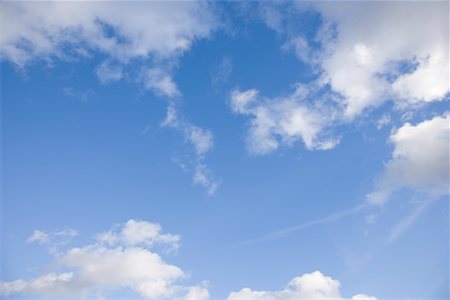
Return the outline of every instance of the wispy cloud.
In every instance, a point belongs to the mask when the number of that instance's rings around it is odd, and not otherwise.
[[[267,242],[276,240],[287,237],[292,234],[306,229],[314,226],[331,224],[332,223],[337,222],[343,219],[358,213],[370,206],[369,204],[364,203],[351,208],[333,213],[325,217],[321,218],[297,225],[290,227],[278,230],[263,236],[240,243],[233,246],[235,248],[254,244],[263,242]]]
[[[107,83],[119,81],[123,76],[123,69],[121,65],[119,64],[112,64],[114,63],[107,61],[105,61],[99,65],[96,69],[95,71],[97,76],[99,80],[102,84],[107,84]]]
[[[44,246],[48,249],[51,254],[56,255],[64,247],[71,242],[74,238],[78,236],[78,232],[76,230],[69,228],[70,229],[59,230],[47,232],[40,230],[35,230],[32,234],[26,241],[28,243],[37,243]]]
[[[410,214],[403,218],[396,224],[394,226],[391,230],[388,240],[388,243],[392,243],[398,240],[402,234],[403,235],[408,229],[408,228],[412,226],[420,216],[420,215],[424,213],[424,212],[433,201],[429,199],[420,202]]]
[[[146,88],[154,91],[158,95],[165,96],[171,99],[182,96],[176,85],[169,74],[163,70],[159,68],[151,68],[143,72],[142,79]]]
[[[180,132],[191,149],[194,159],[189,159],[189,157],[177,157],[172,160],[182,168],[183,171],[192,173],[193,183],[204,187],[209,195],[213,195],[217,190],[220,184],[205,162],[205,157],[208,152],[211,151],[214,145],[214,137],[211,131],[192,124],[181,116],[173,102],[168,105],[165,121],[161,122],[161,126],[171,128]]]
[[[233,70],[233,61],[230,57],[226,56],[224,56],[221,61],[219,65],[213,71],[211,75],[211,80],[213,88],[216,90],[222,85],[227,82],[229,77],[231,74]]]
[[[37,2],[0,2],[0,18],[4,24],[0,44],[0,59],[10,61],[20,68],[26,68],[29,63],[36,60],[57,61],[66,61],[72,59],[89,59],[94,55],[101,55],[104,60],[94,70],[100,82],[106,84],[126,78],[159,96],[167,98],[170,111],[175,100],[179,101],[182,95],[173,79],[172,73],[180,57],[189,50],[194,42],[200,39],[209,37],[217,26],[218,22],[209,3],[205,1],[185,2],[179,3],[146,1],[130,3],[116,2],[112,3],[100,2],[53,2],[45,4]],[[217,188],[217,184],[213,179],[204,162],[204,157],[213,146],[213,135],[209,130],[203,129],[185,120],[171,119],[169,112],[165,124],[180,131],[189,143],[195,150],[198,162],[195,168],[195,183],[205,186],[211,195]],[[83,91],[70,86],[63,89],[64,95],[85,102],[95,96],[91,90]],[[226,60],[220,75],[224,81],[229,74]]]
[[[96,98],[95,94],[91,89],[85,90],[81,90],[74,87],[67,86],[69,87],[63,87],[62,91],[65,96],[70,97],[78,101],[83,102],[88,102],[88,101]]]

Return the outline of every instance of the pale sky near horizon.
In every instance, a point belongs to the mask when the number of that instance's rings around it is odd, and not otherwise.
[[[264,1],[256,2],[151,1],[51,2],[4,1],[0,3],[1,115],[1,232],[0,297],[7,299],[131,299],[252,300],[342,299],[363,300],[386,299],[449,299],[449,151],[450,147],[449,2],[343,2]]]

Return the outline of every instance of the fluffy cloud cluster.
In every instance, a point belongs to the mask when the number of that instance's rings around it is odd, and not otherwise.
[[[449,91],[448,10],[448,3],[440,2],[429,3],[419,2],[406,4],[399,2],[360,2],[355,4],[345,3],[320,3],[315,6],[325,19],[324,24],[316,38],[323,48],[316,54],[310,53],[322,73],[322,80],[342,96],[342,103],[345,107],[344,118],[351,119],[370,107],[375,107],[387,100],[394,99],[399,107],[416,103],[442,100]]]
[[[204,283],[198,285],[186,286],[177,283],[188,277],[184,271],[178,267],[165,262],[159,254],[152,249],[157,245],[165,245],[171,247],[177,247],[180,240],[178,235],[163,233],[160,224],[130,219],[126,224],[116,225],[110,230],[97,235],[97,242],[86,246],[71,248],[54,254],[54,260],[49,267],[51,271],[31,280],[17,280],[9,282],[0,282],[0,295],[4,297],[18,295],[52,297],[74,297],[83,298],[93,296],[101,298],[125,290],[129,290],[146,299],[204,300],[209,299],[209,293]],[[254,291],[248,288],[229,294],[228,300],[277,300],[318,299],[343,299],[340,293],[340,285],[339,281],[326,276],[317,271],[296,277],[289,282],[285,289],[278,291]],[[50,236],[75,236],[73,229],[49,234],[42,231],[35,231],[27,241],[31,242],[50,243]],[[377,300],[373,297],[360,294],[351,297],[352,300]]]
[[[209,299],[208,290],[201,285],[185,286],[177,284],[177,282],[188,277],[179,267],[166,263],[152,248],[157,245],[167,245],[171,247],[178,247],[180,236],[162,233],[160,225],[143,221],[129,220],[128,222],[99,235],[97,243],[77,248],[72,248],[55,255],[52,272],[40,276],[32,280],[18,280],[10,282],[0,282],[0,295],[5,296],[17,294],[41,296],[77,297],[100,296],[123,289],[128,289],[147,299]],[[41,241],[45,235],[34,233],[28,241]]]
[[[386,164],[384,172],[378,182],[378,187],[376,191],[369,195],[369,200],[374,203],[383,203],[388,200],[391,193],[400,188],[411,188],[428,193],[435,196],[441,196],[449,193],[449,186],[450,178],[449,174],[450,162],[449,158],[450,140],[450,117],[448,114],[443,116],[437,116],[433,118],[414,125],[407,123],[394,132],[389,138],[394,147],[391,160]]]
[[[257,101],[257,89],[252,89],[242,92],[232,92],[232,108],[234,112],[248,116],[251,120],[248,136],[250,152],[258,154],[268,153],[278,148],[280,144],[290,144],[295,140],[302,139],[307,149],[332,148],[339,140],[322,137],[323,130],[344,123],[349,123],[369,109],[378,107],[387,101],[393,100],[396,109],[406,109],[427,103],[446,99],[449,91],[448,4],[443,2],[416,2],[407,4],[400,2],[369,2],[364,1],[356,3],[333,3],[323,2],[311,3],[297,2],[292,4],[299,12],[314,10],[321,15],[322,24],[313,38],[295,34],[297,23],[291,24],[292,28],[280,16],[285,13],[283,5],[264,3],[261,16],[268,26],[282,35],[287,36],[288,42],[283,46],[283,50],[293,49],[297,57],[312,68],[317,79],[307,85],[324,91],[318,109],[317,104],[317,94],[305,93],[300,98],[297,91],[288,96],[275,97],[264,101]]]
[[[119,80],[124,76],[124,67],[134,61],[144,66],[141,80],[146,88],[153,90],[156,94],[171,97],[181,95],[167,72],[179,56],[189,49],[195,40],[208,37],[216,26],[217,22],[207,3],[202,1],[174,3],[146,1],[130,3],[120,2],[89,2],[79,1],[73,2],[55,1],[46,3],[38,2],[11,2],[0,2],[0,22],[2,29],[0,40],[0,59],[10,61],[22,67],[34,59],[42,60],[88,58],[94,53],[100,53],[106,60],[95,69],[101,84]]]
[[[339,281],[324,275],[318,271],[315,272],[296,277],[290,281],[286,287],[282,290],[276,291],[254,291],[248,288],[245,288],[237,292],[233,292],[228,296],[228,300],[246,300],[250,299],[255,300],[289,300],[312,299],[344,299],[340,293],[340,285]],[[357,294],[350,299],[355,300],[375,300],[377,298],[361,294]]]
[[[174,4],[167,2],[136,2],[132,4],[121,2],[64,2],[57,1],[48,3],[36,2],[0,2],[0,20],[2,28],[2,34],[0,38],[0,59],[10,61],[22,67],[34,59],[44,60],[82,58],[88,58],[94,53],[100,53],[107,59],[97,67],[96,74],[102,84],[120,80],[125,74],[124,68],[134,60],[145,66],[140,78],[145,88],[153,90],[156,94],[171,97],[179,96],[180,94],[167,71],[173,63],[172,61],[189,49],[195,40],[208,37],[216,26],[216,21],[206,2],[199,1]]]
[[[321,100],[314,103],[307,102],[307,98],[313,93],[310,88],[303,85],[298,85],[292,94],[274,99],[268,99],[261,97],[256,89],[252,89],[244,91],[234,90],[231,94],[231,108],[235,113],[251,117],[249,133],[247,138],[248,150],[254,154],[265,154],[274,151],[282,144],[290,145],[298,141],[302,141],[308,150],[319,149],[324,150],[333,148],[340,140],[336,138],[329,138],[324,130],[333,122],[335,112],[334,108],[323,106]]]
[[[208,37],[214,25],[214,18],[204,2],[183,2],[176,5],[166,2],[138,2],[131,4],[123,2],[116,2],[112,3],[100,1],[101,2],[51,2],[47,3],[35,2],[2,2],[0,8],[0,17],[2,28],[2,34],[0,40],[0,50],[1,56],[19,65],[23,65],[33,58],[65,57],[69,55],[89,55],[89,50],[95,50],[106,54],[112,58],[124,62],[134,58],[144,58],[164,59],[181,53],[190,48],[193,41],[197,38]]]

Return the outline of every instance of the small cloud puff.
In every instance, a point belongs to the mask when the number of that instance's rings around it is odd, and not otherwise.
[[[231,99],[230,103],[231,109],[234,113],[249,116],[250,120],[250,124],[247,137],[247,147],[250,153],[257,155],[262,155],[272,152],[277,149],[283,144],[288,146],[298,141],[302,141],[305,146],[308,150],[326,150],[334,148],[339,142],[339,137],[329,137],[326,130],[334,119],[335,112],[333,107],[324,107],[320,101],[313,103],[309,103],[305,99],[318,92],[313,86],[306,86],[298,83],[293,92],[286,96],[273,99],[269,99],[259,96],[258,90],[254,89],[250,89],[245,91],[233,90],[230,95]]]
[[[324,275],[318,271],[309,273],[293,278],[284,289],[276,291],[254,291],[249,288],[245,288],[237,292],[233,292],[228,296],[228,300],[246,300],[250,299],[255,300],[285,300],[318,299],[339,299],[344,300],[340,293],[340,282],[330,277]],[[357,294],[350,299],[353,300],[376,300],[377,298],[361,294]]]

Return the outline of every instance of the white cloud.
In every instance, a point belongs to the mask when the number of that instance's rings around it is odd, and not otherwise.
[[[185,127],[185,137],[193,146],[197,155],[201,157],[206,153],[212,149],[213,145],[213,137],[212,132],[193,125],[190,125]]]
[[[311,299],[344,299],[340,293],[340,285],[339,281],[324,275],[318,271],[293,278],[283,290],[275,291],[254,291],[248,288],[245,288],[237,292],[233,292],[228,296],[228,300],[246,300],[250,299],[259,300],[288,300]],[[377,298],[359,294],[352,297],[352,300],[375,300]]]
[[[50,253],[55,254],[59,251],[60,248],[66,245],[74,238],[78,235],[77,231],[73,229],[66,229],[62,230],[49,232],[45,232],[41,230],[35,230],[32,234],[26,241],[28,243],[37,243],[43,245],[47,247]]]
[[[180,121],[178,115],[177,109],[176,109],[174,104],[171,105],[169,102],[166,113],[166,117],[163,122],[160,123],[161,127],[168,127],[177,128],[179,125],[180,127]]]
[[[144,83],[146,88],[154,91],[158,95],[166,96],[170,98],[177,97],[181,95],[176,85],[173,81],[171,77],[159,68],[151,68],[145,72],[143,77]]]
[[[152,90],[155,94],[169,98],[168,118],[164,124],[179,130],[194,149],[199,160],[203,160],[204,155],[213,147],[213,135],[209,130],[203,129],[186,121],[178,121],[172,98],[180,98],[181,94],[172,78],[170,70],[177,65],[177,58],[187,51],[196,40],[209,37],[217,23],[208,3],[204,1],[183,1],[179,3],[170,2],[144,1],[130,3],[120,2],[56,2],[47,3],[35,2],[0,2],[0,19],[2,30],[0,38],[0,59],[9,60],[21,67],[36,59],[46,60],[61,59],[86,58],[98,53],[107,58],[94,71],[102,84],[117,81],[124,77],[130,71],[134,79],[146,89]],[[88,96],[70,88],[63,91],[68,95],[86,101]],[[201,185],[207,185],[210,192],[216,189],[211,177]],[[140,72],[134,74],[132,62],[143,65]],[[172,118],[169,117],[172,109]]]
[[[162,229],[160,224],[143,221],[129,220],[126,224],[112,230],[99,234],[97,237],[98,242],[110,245],[142,246],[150,247],[159,244],[168,245],[175,250],[179,247],[180,236],[171,234],[161,234]]]
[[[2,2],[0,8],[0,16],[2,31],[0,39],[0,50],[2,58],[10,60],[19,65],[23,65],[35,58],[43,59],[55,56],[60,58],[77,54],[77,49],[84,53],[91,51],[98,51],[120,61],[126,62],[134,58],[141,58],[166,59],[180,54],[189,49],[193,41],[198,38],[208,37],[215,25],[215,21],[205,2],[187,2],[178,3],[164,2],[136,2],[132,3],[118,2],[52,2],[48,3],[34,2]]]
[[[58,274],[50,273],[39,277],[34,280],[30,281],[18,280],[10,282],[0,282],[0,295],[4,296],[8,296],[16,294],[42,295],[47,296],[68,295],[69,285],[73,279],[73,273],[62,273]]]
[[[375,107],[390,99],[394,99],[398,106],[404,106],[410,103],[437,101],[442,100],[449,91],[448,20],[448,4],[444,2],[416,2],[412,3],[396,2],[322,3],[313,4],[321,13],[325,20],[322,28],[317,37],[317,41],[321,43],[321,50],[314,61],[322,72],[322,80],[330,85],[333,90],[343,96],[341,101],[345,109],[344,118],[351,119],[363,112],[366,108]],[[409,70],[402,70],[406,65],[410,65]]]
[[[247,115],[251,118],[248,142],[251,153],[262,154],[272,152],[282,144],[290,144],[294,141],[301,139],[308,149],[326,149],[334,147],[339,140],[323,136],[324,131],[342,124],[347,124],[371,108],[375,108],[390,100],[394,102],[395,109],[407,109],[425,103],[445,100],[449,90],[448,2],[416,2],[410,3],[394,2],[362,1],[355,3],[316,2],[312,3],[300,2],[288,3],[289,13],[283,5],[260,4],[259,15],[263,21],[287,40],[282,49],[293,49],[297,57],[305,63],[309,64],[316,79],[308,83],[307,96],[296,94],[265,99],[257,93],[257,89],[251,89],[244,92],[233,91],[231,95],[231,108],[235,113]],[[320,13],[322,23],[313,38],[307,38],[303,32],[299,33],[296,12],[310,12],[312,9]],[[275,17],[281,14],[287,17],[284,21]],[[380,123],[379,127],[386,125],[386,119]],[[321,94],[310,92],[321,89]],[[317,106],[317,96],[322,98]]]
[[[435,196],[441,196],[449,193],[449,155],[450,144],[449,139],[450,129],[449,131],[450,118],[448,114],[443,116],[437,116],[432,119],[424,121],[415,125],[407,123],[390,135],[390,140],[394,147],[391,160],[386,164],[385,169],[378,181],[376,191],[367,196],[370,202],[377,203],[383,203],[388,200],[391,193],[400,188],[411,188],[418,191],[422,191]]]
[[[213,195],[216,191],[219,186],[219,182],[216,180],[214,178],[207,166],[201,163],[197,163],[194,173],[193,180],[195,184],[198,184],[204,187],[207,191],[209,195]]]
[[[98,236],[101,242],[77,248],[72,248],[57,254],[51,267],[53,271],[31,280],[18,280],[10,282],[0,282],[0,295],[5,296],[15,295],[56,296],[84,297],[114,292],[121,289],[128,289],[147,299],[175,298],[184,299],[192,299],[193,296],[197,296],[201,299],[207,299],[209,295],[207,289],[201,285],[187,286],[178,285],[177,282],[187,278],[185,272],[178,267],[165,262],[151,247],[158,243],[178,245],[179,235],[165,234],[161,233],[161,228],[158,224],[141,221],[129,220],[126,224]],[[34,239],[41,240],[42,234],[33,234]]]
[[[206,129],[201,128],[181,118],[173,103],[168,106],[166,118],[161,124],[161,126],[174,128],[174,129],[179,131],[184,137],[185,141],[191,146],[195,155],[195,158],[193,162],[184,160],[177,159],[176,162],[184,171],[192,171],[194,184],[197,184],[204,187],[207,191],[208,195],[213,195],[219,186],[219,182],[214,177],[211,171],[204,162],[205,156],[214,147],[214,137],[211,131]]]
[[[202,286],[196,286],[189,288],[187,293],[184,297],[180,298],[175,298],[178,300],[204,300],[209,299],[209,294],[208,289]]]
[[[428,55],[424,55],[416,60],[418,67],[414,72],[400,75],[393,84],[394,94],[400,99],[413,103],[422,101],[426,102],[430,102],[442,99],[448,91],[449,87],[447,78],[449,77],[448,50],[443,47],[436,47],[435,49],[431,49]]]
[[[383,114],[378,120],[376,124],[376,128],[379,130],[388,125],[392,122],[390,116],[387,114]]]
[[[233,90],[231,94],[231,107],[234,113],[245,114],[251,113],[248,106],[253,102],[257,100],[256,98],[258,95],[258,90],[254,89],[250,89],[242,92],[238,90]]]
[[[35,230],[31,236],[27,239],[27,243],[37,242],[41,243],[45,243],[49,242],[49,235],[46,233],[40,230]]]
[[[319,149],[324,150],[334,148],[339,141],[339,138],[331,138],[326,135],[325,130],[333,120],[335,113],[332,108],[323,107],[321,102],[311,103],[306,100],[312,95],[311,88],[303,85],[297,85],[295,91],[291,94],[286,96],[273,99],[268,99],[258,96],[258,91],[254,89],[244,91],[234,90],[231,94],[231,109],[236,113],[250,116],[251,120],[247,139],[248,149],[251,153],[258,155],[269,153],[277,149],[282,144],[291,145],[295,142],[302,141],[308,150]]]
[[[313,58],[311,49],[310,48],[306,38],[302,36],[299,36],[294,38],[287,43],[282,46],[283,51],[284,50],[288,50],[292,49],[294,50],[297,57],[297,58],[306,63],[310,63]]]
[[[273,9],[275,8],[279,8],[278,6],[283,3],[280,1],[281,2],[274,1],[270,1],[272,2],[261,2],[259,6],[258,5],[259,11],[259,12],[265,24],[270,28],[278,32],[281,32],[283,28],[283,16],[281,12],[277,9]],[[250,9],[254,9],[254,7],[250,6]]]
[[[358,294],[354,296],[350,299],[353,300],[377,300],[377,298],[372,296],[370,296],[363,294]]]

